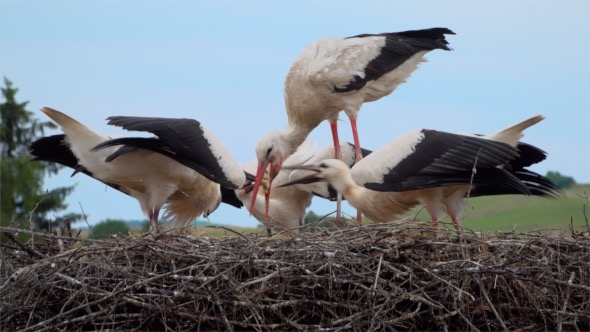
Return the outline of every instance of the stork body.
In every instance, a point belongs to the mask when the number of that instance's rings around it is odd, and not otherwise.
[[[495,134],[482,137],[454,134],[425,129],[413,131],[403,135],[361,160],[351,169],[339,160],[328,160],[312,166],[286,167],[312,171],[312,175],[292,173],[291,178],[299,178],[288,184],[327,181],[346,198],[350,204],[375,222],[385,222],[397,220],[403,213],[419,204],[424,204],[435,225],[446,212],[457,228],[462,217],[466,197],[502,194],[515,194],[553,196],[559,191],[549,180],[524,168],[545,159],[545,153],[534,146],[519,142],[523,130],[544,118],[537,116]]]
[[[76,168],[99,180],[104,182],[137,199],[143,212],[149,217],[152,234],[157,234],[157,223],[160,211],[164,207],[166,211],[165,217],[170,219],[173,227],[180,227],[203,214],[207,215],[215,211],[222,201],[220,183],[233,189],[242,186],[245,182],[245,176],[239,166],[209,132],[194,120],[121,117],[116,120],[111,120],[111,124],[119,125],[126,129],[151,131],[162,137],[156,138],[123,138],[111,140],[99,135],[69,116],[49,108],[43,108],[43,112],[59,125],[65,133],[65,141],[80,166]],[[192,168],[187,166],[191,159],[174,150],[175,139],[171,133],[160,129],[165,127],[182,132],[191,129],[200,137],[200,142],[184,138],[184,150],[201,148],[201,153],[208,149],[205,145],[210,140],[217,150],[199,158],[209,161],[222,155],[224,164],[210,167]],[[73,161],[61,163],[71,167]],[[167,150],[168,154],[159,152],[158,149]],[[186,121],[188,129],[180,125]],[[196,165],[200,162],[192,160]],[[63,148],[53,146],[58,150]]]
[[[292,230],[303,226],[306,210],[310,206],[313,196],[334,201],[337,197],[337,192],[328,183],[320,182],[283,187],[280,186],[290,181],[293,170],[281,169],[272,184],[273,188],[269,198],[268,222],[266,218],[265,203],[265,194],[270,184],[268,173],[264,177],[261,187],[261,191],[257,195],[254,207],[250,212],[256,219],[268,227],[283,230]],[[334,146],[328,146],[316,150],[316,144],[307,139],[293,155],[289,156],[286,161],[287,164],[313,164],[334,157]],[[349,143],[341,143],[342,158],[349,167],[355,164],[355,153],[354,146]],[[252,193],[251,188],[235,190],[237,196],[247,207],[252,200]],[[241,165],[245,172],[252,173],[256,171],[257,161],[251,161]],[[368,155],[371,151],[363,150],[363,155]]]
[[[292,170],[281,170],[277,175],[274,182],[272,184],[273,188],[269,196],[268,207],[268,212],[265,200],[266,192],[270,192],[270,184],[268,171],[264,176],[261,192],[256,194],[254,206],[249,205],[253,200],[253,193],[252,188],[242,189],[236,190],[236,194],[243,204],[247,206],[251,215],[266,226],[269,231],[274,228],[281,230],[292,230],[300,228],[303,224],[307,209],[311,204],[313,194],[294,186],[279,188],[278,184],[288,182],[289,175]],[[295,164],[300,164],[305,162],[313,155],[316,145],[311,141],[305,141],[287,160]],[[250,161],[241,165],[245,172],[252,173],[256,173],[257,161]],[[322,185],[327,188],[327,183]]]
[[[359,110],[363,103],[377,100],[391,93],[414,72],[426,53],[435,49],[449,50],[444,34],[454,34],[451,30],[444,28],[429,29],[377,34],[364,34],[343,39],[333,38],[316,41],[305,48],[293,64],[285,80],[285,101],[288,118],[288,127],[282,132],[272,132],[263,137],[257,144],[256,153],[259,162],[254,190],[256,194],[266,167],[270,166],[271,180],[281,167],[283,162],[305,139],[310,132],[326,119],[330,122],[336,158],[341,159],[340,147],[337,129],[337,120],[340,112],[345,111],[351,122],[357,161],[362,158],[356,123]]]

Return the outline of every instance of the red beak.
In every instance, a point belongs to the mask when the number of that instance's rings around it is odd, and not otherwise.
[[[250,209],[250,215],[251,215],[255,205],[257,194],[259,189],[266,169],[268,165],[268,162],[260,161],[259,161],[255,180],[252,192],[252,197]]]
[[[269,206],[270,194],[272,186],[272,182],[276,176],[277,176],[281,169],[282,165],[282,160],[279,160],[279,161],[275,163],[271,163],[271,166],[269,174],[269,186],[267,191],[265,194],[265,219],[268,223],[269,219]]]
[[[268,211],[269,213],[269,207],[270,193],[272,185],[272,182],[279,172],[282,166],[282,159],[277,162],[270,162],[269,181],[268,188],[265,194],[265,219],[268,223],[269,219]],[[250,209],[250,211],[253,211],[256,200],[257,194],[263,178],[267,167],[269,163],[267,162],[259,161],[257,172],[252,194],[252,199]]]

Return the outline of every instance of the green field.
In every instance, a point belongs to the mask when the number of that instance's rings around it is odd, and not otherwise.
[[[586,218],[590,218],[590,184],[577,185],[565,191],[565,197],[558,199],[550,199],[539,197],[530,197],[519,195],[508,195],[473,198],[469,199],[466,210],[463,226],[476,231],[509,231],[513,229],[517,232],[546,229],[566,229],[569,233],[570,225],[570,220],[573,221],[574,230],[578,231],[586,229]],[[424,211],[420,211],[417,219],[429,220],[428,214]],[[447,218],[442,221],[449,221]]]
[[[517,232],[524,232],[540,230],[563,230],[570,234],[570,222],[572,220],[575,232],[588,231],[586,222],[590,217],[590,184],[576,185],[566,190],[564,198],[550,199],[539,197],[530,197],[519,195],[506,195],[472,198],[468,200],[463,226],[474,231],[491,232],[500,231],[507,232],[513,230]],[[206,227],[199,225],[193,231],[211,236],[238,236],[237,234],[222,228]],[[230,226],[226,227],[245,235],[258,234],[263,236],[266,232],[263,228],[253,228]],[[431,219],[425,210],[417,208],[406,215],[409,224],[413,218],[426,221]],[[441,221],[449,227],[453,227],[449,220],[447,216]]]

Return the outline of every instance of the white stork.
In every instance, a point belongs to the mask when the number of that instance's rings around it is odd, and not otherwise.
[[[339,142],[337,130],[337,120],[340,112],[345,111],[351,122],[357,161],[362,158],[356,123],[357,115],[363,103],[377,100],[391,93],[415,71],[426,53],[435,49],[450,50],[444,34],[455,34],[445,27],[428,29],[376,34],[365,34],[344,38],[331,38],[316,41],[306,47],[293,64],[286,78],[285,85],[285,101],[288,118],[288,127],[282,132],[272,132],[261,138],[256,147],[256,154],[259,163],[254,186],[254,194],[258,191],[265,170],[270,164],[270,182],[275,177],[284,161],[306,138],[310,132],[324,120],[330,121],[336,159],[340,159]]]
[[[41,160],[54,161],[81,171],[133,197],[139,201],[142,211],[149,217],[152,235],[157,234],[157,223],[161,207],[166,210],[165,217],[170,218],[173,227],[181,227],[202,214],[207,215],[215,211],[223,200],[222,192],[233,194],[234,189],[242,188],[246,182],[246,176],[239,165],[211,133],[196,120],[134,117],[109,117],[109,124],[121,127],[128,130],[145,131],[155,134],[157,138],[136,137],[112,139],[98,135],[87,127],[70,117],[58,111],[46,107],[41,110],[60,126],[65,134],[65,138],[61,135],[45,138],[34,143],[30,147],[31,153]],[[234,197],[230,197],[225,201],[239,207],[241,203]]]
[[[257,195],[254,206],[250,213],[259,221],[269,227],[285,230],[290,230],[298,228],[303,225],[306,209],[310,206],[313,196],[334,201],[337,193],[328,183],[320,182],[283,187],[279,186],[290,181],[293,170],[281,169],[272,184],[272,192],[269,197],[268,211],[266,210],[265,195],[270,184],[268,171],[265,173],[261,186],[261,190]],[[316,163],[334,157],[333,145],[317,150],[314,142],[307,140],[297,149],[297,151],[286,159],[286,164]],[[349,143],[341,143],[342,158],[348,166],[353,166],[355,162],[355,153],[354,146]],[[252,187],[236,190],[236,195],[246,207],[252,200]],[[257,161],[251,161],[241,165],[245,172],[252,173],[256,171]],[[371,151],[363,150],[363,155],[367,155]]]
[[[466,197],[502,194],[517,194],[547,196],[554,196],[560,191],[549,179],[523,168],[545,159],[545,152],[531,145],[519,142],[523,130],[542,120],[543,116],[536,116],[495,134],[482,137],[447,133],[428,129],[414,130],[399,137],[360,161],[351,169],[339,160],[331,159],[315,165],[287,166],[282,168],[312,171],[312,175],[302,176],[294,172],[291,176],[299,178],[284,185],[327,181],[346,198],[351,205],[375,222],[385,222],[397,220],[400,215],[419,204],[424,204],[435,225],[446,212],[459,231]]]
[[[265,173],[261,186],[261,190],[257,195],[253,206],[248,205],[252,202],[253,194],[252,187],[236,190],[236,196],[242,203],[248,207],[250,214],[267,227],[268,232],[273,228],[288,231],[298,229],[302,226],[307,209],[310,205],[313,197],[312,193],[300,189],[294,186],[281,188],[277,188],[279,183],[286,183],[292,170],[281,170],[276,177],[276,181],[272,183],[273,189],[269,197],[268,206],[265,202],[265,195],[269,190],[270,183],[268,176],[268,172]],[[296,152],[287,159],[290,163],[297,164],[303,163],[311,157],[315,151],[315,143],[311,141],[305,141],[297,150]],[[250,173],[256,173],[257,161],[250,161],[241,165],[245,172]],[[327,188],[327,183],[323,185]]]

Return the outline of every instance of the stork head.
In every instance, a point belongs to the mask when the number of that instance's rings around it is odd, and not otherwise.
[[[250,211],[253,211],[258,191],[262,183],[264,177],[268,168],[268,182],[267,189],[265,193],[265,205],[266,215],[268,218],[268,208],[270,196],[270,191],[273,179],[277,176],[282,166],[282,164],[285,158],[292,153],[289,148],[284,135],[278,132],[271,132],[260,139],[256,147],[256,153],[258,161],[258,166],[253,188],[251,205],[250,206]]]
[[[296,173],[292,173],[291,177],[293,180],[280,186],[283,187],[298,184],[308,184],[322,181],[327,182],[333,185],[341,179],[345,177],[349,174],[350,170],[346,164],[340,160],[334,159],[327,159],[316,165],[285,166],[282,168],[287,169],[311,171],[311,174],[306,175],[299,177]]]

